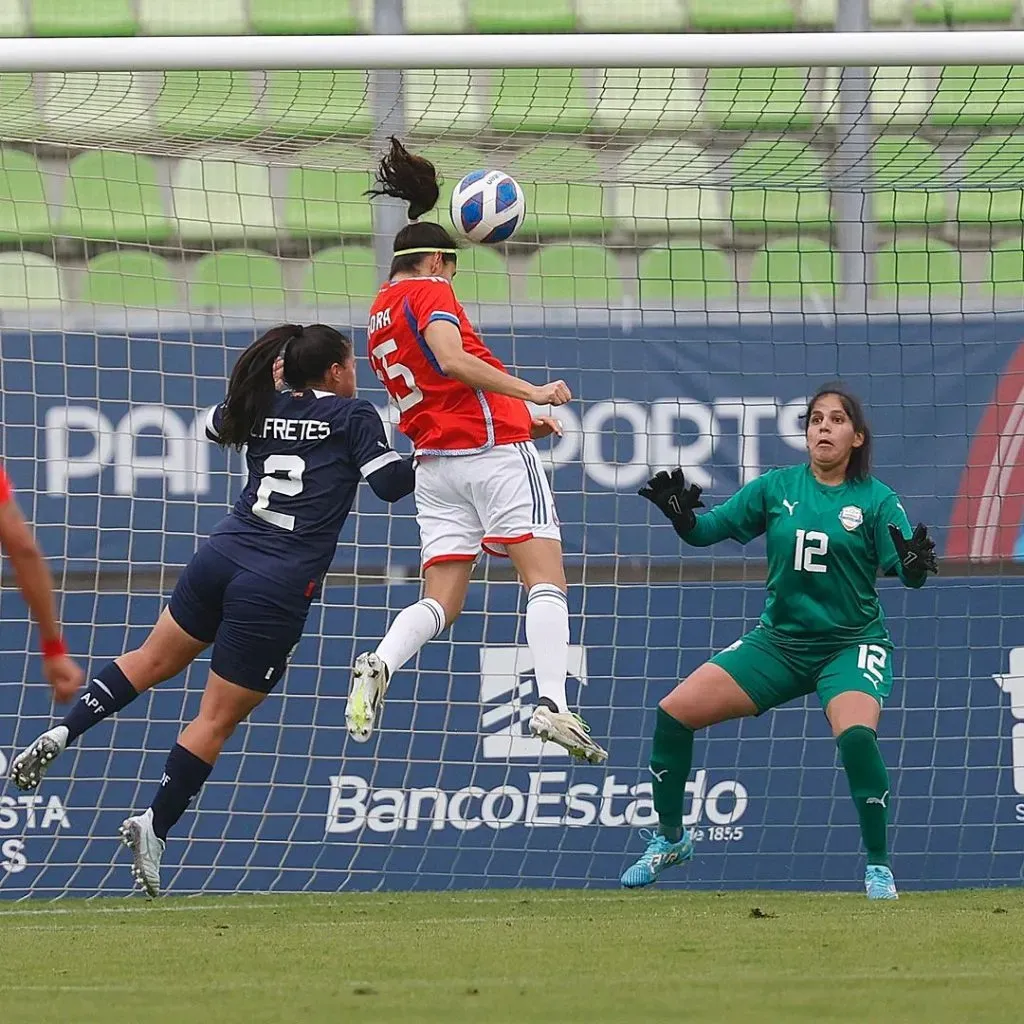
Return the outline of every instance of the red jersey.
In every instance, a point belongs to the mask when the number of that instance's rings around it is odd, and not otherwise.
[[[9,478],[3,468],[0,468],[0,504],[6,503],[12,499],[13,495],[13,487]]]
[[[449,281],[443,278],[421,277],[385,283],[370,309],[368,338],[370,364],[400,412],[399,430],[413,441],[416,453],[454,456],[477,454],[493,447],[530,440],[531,415],[524,401],[472,388],[444,374],[423,335],[428,323],[441,320],[453,323],[460,331],[464,350],[492,366],[504,370],[503,364],[490,352],[474,330]]]

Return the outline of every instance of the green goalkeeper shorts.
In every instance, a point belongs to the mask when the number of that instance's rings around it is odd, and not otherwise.
[[[824,709],[837,694],[853,691],[863,692],[875,698],[881,706],[892,690],[891,646],[879,642],[858,644],[838,650],[821,651],[810,648],[799,649],[781,645],[770,637],[762,627],[758,627],[709,660],[724,669],[750,697],[760,713],[816,692]]]

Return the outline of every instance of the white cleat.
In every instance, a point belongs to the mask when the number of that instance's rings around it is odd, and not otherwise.
[[[607,752],[590,737],[589,728],[580,716],[568,711],[562,712],[554,711],[542,704],[536,707],[530,719],[529,727],[532,734],[546,741],[552,742],[566,749],[572,757],[595,765],[603,763],[607,758]]]
[[[15,757],[11,764],[9,775],[10,780],[20,791],[31,791],[37,787],[53,762],[65,750],[68,739],[68,728],[60,724],[42,734],[27,748]]]
[[[120,827],[119,832],[122,842],[132,853],[132,863],[131,872],[136,885],[144,889],[148,896],[155,898],[160,895],[160,867],[165,844],[154,832],[152,821],[152,809],[148,809],[145,813],[127,818]]]
[[[356,742],[368,742],[379,717],[388,685],[390,673],[385,663],[375,653],[362,653],[356,660],[345,713],[346,723],[350,735]]]

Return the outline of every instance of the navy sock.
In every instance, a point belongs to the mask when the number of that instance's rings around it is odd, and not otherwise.
[[[212,770],[212,766],[178,743],[170,751],[165,766],[161,785],[151,805],[154,831],[160,839],[166,840],[169,829],[174,826],[184,813],[189,803],[199,792]]]
[[[137,697],[138,693],[115,662],[111,662],[92,678],[86,690],[76,702],[60,724],[69,730],[68,742],[73,741],[94,725],[122,709]]]

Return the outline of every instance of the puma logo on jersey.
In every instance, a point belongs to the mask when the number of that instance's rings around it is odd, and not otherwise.
[[[787,499],[783,499],[783,504],[789,512],[790,516],[792,516],[796,507],[799,503],[799,501],[791,503]]]
[[[872,804],[879,805],[884,809],[886,808],[886,804],[890,791],[886,790],[881,797],[870,797],[866,798],[865,803],[869,805]]]
[[[651,767],[649,765],[649,771],[652,776],[660,783],[662,782],[664,777],[668,770],[667,768],[660,771],[656,771]]]

